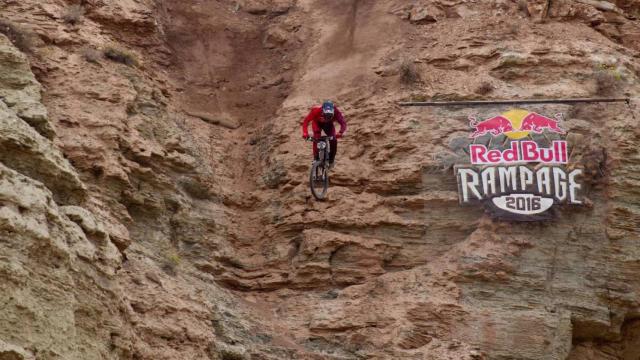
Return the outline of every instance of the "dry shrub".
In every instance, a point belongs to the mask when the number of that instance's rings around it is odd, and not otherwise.
[[[135,55],[124,49],[113,46],[108,46],[104,51],[104,56],[108,59],[112,60],[112,61],[124,64],[128,66],[138,66],[139,63]]]
[[[481,95],[485,95],[489,93],[494,90],[494,88],[492,84],[486,81],[484,81],[476,88],[475,93]]]
[[[599,69],[594,74],[596,85],[596,94],[601,95],[609,95],[613,93],[618,89],[621,78],[620,74],[618,72],[611,70]]]
[[[17,25],[9,20],[0,19],[0,33],[6,35],[9,39],[17,48],[23,52],[32,52],[36,42],[36,37],[37,35],[30,30],[21,26]]]
[[[195,199],[204,200],[210,200],[214,198],[207,184],[203,183],[200,179],[191,177],[187,177],[189,178],[184,178],[178,181],[178,183],[185,191],[188,195]]]
[[[88,62],[98,64],[103,54],[98,50],[94,48],[88,47],[84,48],[83,48],[81,53],[84,59]]]
[[[265,184],[268,188],[273,189],[277,188],[286,178],[287,174],[286,168],[281,163],[277,163],[268,169],[264,175],[262,175],[262,179]]]
[[[414,102],[421,102],[428,101],[429,99],[426,95],[422,94],[412,94],[410,97],[409,101]]]
[[[402,83],[407,84],[414,84],[420,80],[420,75],[414,63],[410,61],[403,61],[400,66],[400,79]]]
[[[76,4],[68,7],[65,12],[62,16],[63,21],[68,24],[75,25],[81,22],[82,18],[85,14],[85,10],[83,6],[78,4]]]
[[[518,9],[523,12],[524,12],[526,16],[530,16],[530,14],[528,8],[528,1],[526,0],[519,0],[517,1]]]
[[[228,349],[222,349],[218,352],[221,358],[221,360],[245,360],[246,358],[245,356],[238,352]]]
[[[513,23],[508,26],[508,33],[511,35],[518,35],[519,29],[520,28],[519,24],[515,23]]]
[[[169,275],[176,276],[178,267],[182,261],[180,255],[174,251],[166,251],[163,255],[161,262],[161,267],[163,271]]]

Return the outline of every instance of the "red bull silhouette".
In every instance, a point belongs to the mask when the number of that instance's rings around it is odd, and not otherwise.
[[[489,133],[494,136],[507,132],[514,130],[512,125],[510,121],[503,116],[499,115],[482,121],[478,121],[474,116],[469,116],[470,124],[471,127],[475,128],[475,132],[469,136],[471,138],[476,138]]]
[[[562,134],[566,132],[558,126],[559,122],[562,121],[562,114],[555,114],[556,120],[551,119],[536,113],[531,113],[525,117],[520,128],[520,131],[530,131],[538,134],[542,133],[544,129],[548,129],[550,131]]]

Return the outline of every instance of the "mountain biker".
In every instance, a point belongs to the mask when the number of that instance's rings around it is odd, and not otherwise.
[[[342,114],[332,101],[327,100],[320,106],[314,106],[305,118],[302,124],[303,138],[305,139],[309,139],[308,132],[308,123],[312,122],[313,138],[317,140],[321,137],[322,131],[328,136],[332,136],[334,138],[330,142],[329,167],[332,169],[337,151],[337,139],[342,137],[347,128],[346,123]],[[317,142],[313,142],[313,152],[315,160],[319,160]],[[333,122],[336,121],[340,124],[340,130],[337,135]]]

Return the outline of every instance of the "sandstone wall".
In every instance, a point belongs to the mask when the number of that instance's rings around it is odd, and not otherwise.
[[[551,222],[526,224],[494,221],[478,207],[460,207],[452,165],[465,159],[469,115],[490,116],[506,111],[506,107],[415,109],[396,106],[403,100],[615,96],[638,96],[639,4],[635,1],[374,1],[264,0],[226,1],[83,1],[79,14],[68,1],[24,1],[0,2],[0,80],[0,270],[3,308],[0,320],[0,358],[49,359],[635,359],[638,355],[639,217],[637,181],[640,162],[636,101],[616,105],[540,106],[527,108],[544,114],[565,113],[573,162],[584,168],[588,207],[559,209]],[[300,138],[299,123],[311,105],[326,98],[334,99],[347,116],[349,130],[340,145],[328,201],[313,202],[306,184],[311,149]]]

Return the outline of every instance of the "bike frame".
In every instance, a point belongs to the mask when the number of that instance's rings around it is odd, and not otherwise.
[[[319,160],[317,161],[321,161],[324,167],[328,167],[328,162],[331,149],[330,141],[335,137],[331,136],[323,136],[319,139],[311,138],[311,141],[318,143],[318,147],[320,147],[320,143],[324,143],[325,145],[324,149],[322,149],[318,148],[319,154]]]
[[[306,140],[317,142],[318,150],[318,160],[314,160],[311,168],[310,177],[310,186],[313,196],[318,200],[323,200],[327,192],[329,179],[329,160],[331,149],[330,141],[333,140],[333,136],[324,136],[317,139],[313,138],[309,138]],[[319,193],[314,185],[318,179],[321,179],[323,190]],[[320,175],[320,178],[316,177]]]

